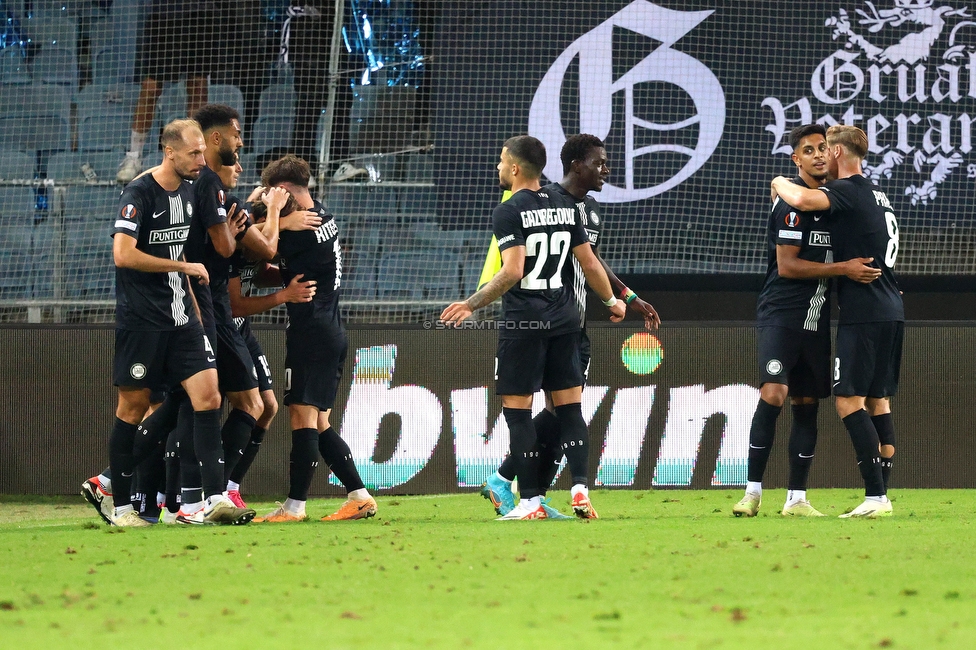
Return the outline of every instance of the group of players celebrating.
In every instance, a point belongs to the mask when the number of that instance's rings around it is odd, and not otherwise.
[[[349,448],[328,422],[346,357],[347,339],[338,308],[342,271],[339,231],[334,217],[309,194],[309,164],[291,154],[267,165],[260,185],[243,201],[232,195],[241,170],[237,154],[243,143],[238,114],[228,106],[206,105],[189,120],[174,120],[162,132],[163,163],[133,180],[121,194],[112,250],[117,268],[117,329],[113,380],[120,394],[109,446],[109,468],[84,482],[81,492],[106,522],[118,526],[148,526],[153,521],[196,525],[303,521],[312,478],[320,455],[349,494],[343,506],[324,521],[373,517],[378,507],[358,474]],[[898,226],[887,197],[860,174],[868,140],[857,127],[807,125],[790,133],[798,177],[773,179],[768,241],[769,267],[757,310],[761,395],[751,427],[747,492],[732,510],[738,516],[755,516],[760,509],[763,477],[781,409],[789,396],[794,417],[789,446],[789,489],[783,515],[822,516],[806,498],[807,478],[816,443],[818,402],[834,391],[837,410],[850,434],[866,489],[866,501],[844,517],[876,517],[892,514],[886,491],[895,446],[889,399],[897,389],[905,312],[892,270],[898,251]],[[609,174],[605,144],[590,134],[570,136],[560,152],[564,178],[541,187],[546,147],[532,136],[516,136],[504,142],[497,167],[500,185],[511,195],[493,211],[492,226],[500,263],[493,276],[472,295],[443,309],[442,321],[457,324],[500,297],[504,312],[496,356],[496,389],[510,433],[511,453],[481,489],[503,520],[569,519],[545,498],[564,456],[572,478],[571,507],[577,518],[598,518],[588,492],[588,435],[580,404],[591,353],[585,330],[587,284],[620,322],[630,306],[651,330],[661,325],[657,311],[622,283],[597,253],[604,225],[602,210],[588,193],[600,191]],[[239,489],[277,410],[269,364],[249,326],[247,317],[283,303],[287,306],[285,402],[292,428],[288,499],[262,518],[244,503]],[[833,365],[829,335],[829,282],[836,277],[840,318]],[[545,390],[546,408],[532,418],[533,394]],[[257,285],[279,287],[273,294],[250,295]],[[223,399],[231,410],[221,426]],[[511,486],[519,479],[519,502]]]
[[[244,201],[231,195],[241,171],[237,152],[243,145],[239,114],[227,105],[205,105],[190,119],[168,123],[161,136],[163,162],[130,182],[122,192],[114,228],[113,251],[117,272],[116,348],[113,377],[119,396],[109,447],[109,468],[84,482],[81,492],[107,523],[122,527],[149,526],[153,519],[170,524],[244,524],[251,521],[286,522],[305,520],[308,490],[320,455],[349,494],[345,503],[325,520],[359,519],[376,515],[377,505],[360,478],[348,446],[328,423],[346,355],[347,340],[338,306],[342,270],[338,228],[334,218],[309,194],[309,165],[291,154],[269,164],[262,173],[262,184]],[[284,395],[293,431],[288,498],[271,513],[255,519],[256,512],[243,502],[239,489],[277,409],[269,364],[248,324],[247,317],[284,302],[289,314]],[[250,296],[250,288],[257,283],[282,287],[272,295]],[[132,499],[134,474],[144,500],[138,513]],[[223,398],[231,411],[221,426]]]

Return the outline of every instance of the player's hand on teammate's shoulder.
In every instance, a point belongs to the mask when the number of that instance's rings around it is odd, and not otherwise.
[[[657,330],[661,323],[661,319],[652,305],[639,298],[634,298],[629,307],[642,316],[644,320],[645,328],[649,330]]]
[[[186,262],[184,265],[184,273],[189,276],[198,278],[199,283],[203,285],[209,285],[209,273],[204,265],[200,263],[192,263]]]
[[[440,316],[440,320],[448,324],[452,323],[457,324],[469,317],[473,313],[466,301],[459,301],[450,304],[448,307],[444,309]]]
[[[296,231],[315,230],[322,224],[322,218],[317,212],[301,210],[303,211],[296,211],[285,217],[281,218],[280,223],[280,230]]]
[[[866,284],[871,282],[880,277],[882,273],[881,269],[869,265],[875,258],[854,258],[843,263],[845,267],[845,276],[857,282]]]
[[[778,176],[772,179],[770,187],[770,195],[771,201],[775,202],[775,201],[779,195],[775,187],[777,182],[780,181],[791,182],[790,179],[783,176]]]
[[[303,303],[310,302],[315,296],[317,282],[313,280],[307,281],[301,281],[305,274],[299,274],[292,278],[287,287],[281,290],[281,294],[285,302],[292,303]]]

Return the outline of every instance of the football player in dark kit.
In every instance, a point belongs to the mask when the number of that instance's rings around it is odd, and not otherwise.
[[[539,481],[539,450],[531,415],[532,395],[541,388],[550,393],[561,431],[560,442],[572,475],[573,508],[579,516],[589,518],[593,507],[588,497],[588,436],[580,405],[583,376],[580,364],[580,318],[572,286],[566,286],[564,267],[569,251],[579,260],[588,282],[612,312],[611,320],[620,321],[625,313],[625,302],[616,300],[604,269],[594,254],[574,201],[541,188],[539,180],[547,159],[544,144],[530,136],[517,136],[505,141],[497,168],[501,187],[513,190],[512,198],[496,207],[491,218],[502,257],[502,268],[487,285],[465,300],[450,304],[439,317],[446,323],[457,323],[502,296],[504,316],[500,330],[496,359],[496,392],[501,396],[504,414],[510,431],[511,451],[521,483],[519,504],[500,520],[531,520],[548,518],[542,505]]]
[[[134,457],[133,447],[136,430],[148,408],[151,388],[182,385],[193,407],[193,430],[204,483],[210,490],[201,516],[207,523],[246,523],[254,515],[238,508],[223,494],[223,467],[219,442],[220,402],[213,351],[196,314],[185,274],[199,279],[197,286],[206,286],[210,277],[204,265],[182,260],[192,211],[192,188],[185,180],[196,180],[204,167],[205,141],[195,121],[178,119],[165,127],[161,139],[164,156],[161,166],[126,186],[120,199],[120,213],[115,223],[113,251],[117,272],[117,320],[114,382],[119,388],[119,401],[110,444],[110,464],[114,481],[115,508],[110,522],[121,527],[150,525],[135,514],[129,499]]]
[[[652,305],[642,300],[618,278],[599,255],[599,245],[604,226],[604,219],[600,205],[587,193],[600,191],[610,173],[605,145],[598,137],[587,134],[578,134],[568,137],[560,152],[564,175],[560,182],[547,185],[543,189],[575,204],[594,253],[601,263],[614,290],[628,307],[643,317],[647,329],[657,329],[661,320]],[[551,397],[547,393],[546,408],[533,418],[540,449],[540,472],[539,485],[543,498],[558,471],[563,454],[559,440],[560,436],[559,423],[553,408]],[[505,515],[515,507],[512,483],[516,475],[516,461],[510,455],[482,487],[481,495],[490,500],[499,515]],[[564,272],[571,272],[571,284],[580,319],[580,362],[585,383],[590,361],[590,345],[586,330],[586,279],[578,260],[573,256],[572,264],[564,266]],[[550,519],[564,517],[544,500],[541,505]],[[591,518],[597,518],[596,510],[591,506],[587,514]]]
[[[328,521],[368,518],[376,514],[377,504],[366,489],[353,460],[350,448],[331,426],[329,420],[346,356],[348,343],[338,306],[342,272],[341,251],[336,221],[319,202],[312,199],[308,189],[310,170],[307,162],[293,155],[288,155],[269,164],[261,174],[264,187],[281,187],[288,191],[301,209],[318,212],[323,222],[315,231],[281,232],[279,240],[279,269],[283,285],[290,285],[298,275],[306,282],[315,282],[315,294],[311,302],[287,304],[289,323],[286,332],[286,367],[284,403],[288,405],[292,432],[292,448],[290,458],[290,486],[287,500],[272,512],[256,521],[283,523],[307,520],[305,508],[309,489],[320,454],[332,472],[347,490],[348,498],[338,511],[322,519]]]
[[[835,263],[823,213],[806,213],[798,211],[781,199],[774,202],[769,218],[767,235],[768,261],[766,278],[757,303],[757,347],[760,376],[760,397],[750,431],[748,477],[745,495],[732,509],[736,516],[755,517],[761,505],[762,481],[774,439],[777,419],[786,400],[790,396],[793,421],[789,441],[789,468],[787,500],[780,514],[788,516],[822,516],[806,498],[807,479],[815,452],[819,401],[830,395],[830,362],[829,279],[841,275],[857,282],[871,282],[882,273],[869,265],[871,258],[858,258]],[[825,126],[810,124],[793,129],[789,135],[793,161],[799,172],[791,181],[801,187],[816,188],[827,182],[828,157]]]
[[[194,212],[186,251],[188,260],[204,263],[211,278],[210,286],[196,293],[205,329],[215,345],[220,390],[227,396],[232,408],[221,431],[225,466],[225,482],[238,462],[265,407],[258,391],[257,373],[245,342],[233,321],[227,288],[231,256],[239,243],[262,259],[270,259],[276,254],[278,233],[277,210],[268,216],[275,221],[269,226],[267,238],[259,229],[249,228],[246,211],[228,202],[227,188],[217,172],[224,167],[237,165],[237,150],[243,145],[238,114],[232,107],[208,104],[194,114],[207,141],[206,164],[194,186]],[[245,507],[242,501],[237,501],[237,507]]]
[[[837,410],[851,438],[865,486],[865,501],[843,517],[873,518],[891,515],[892,506],[886,495],[895,439],[889,399],[897,391],[904,326],[904,308],[893,269],[898,254],[899,234],[896,217],[887,196],[863,176],[861,164],[868,151],[867,137],[860,128],[836,124],[827,130],[829,177],[836,178],[817,190],[799,187],[782,176],[772,180],[772,192],[799,209],[807,211],[824,210],[835,256],[839,259],[874,258],[872,264],[882,272],[876,281],[866,284],[841,277],[838,282],[838,302],[840,310],[833,373],[833,387]]]

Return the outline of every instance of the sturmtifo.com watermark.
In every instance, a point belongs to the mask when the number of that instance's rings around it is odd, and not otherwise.
[[[422,325],[425,330],[451,330],[455,329],[476,330],[492,330],[545,331],[551,329],[551,323],[547,321],[539,321],[529,320],[525,321],[503,320],[488,320],[480,321],[466,320],[455,324],[437,320],[435,321],[424,321]]]

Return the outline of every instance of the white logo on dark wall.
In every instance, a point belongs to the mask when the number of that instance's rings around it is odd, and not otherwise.
[[[564,77],[571,63],[578,57],[579,65],[580,131],[605,139],[611,131],[614,93],[626,92],[625,151],[613,153],[624,158],[625,182],[623,188],[606,183],[597,197],[601,202],[622,203],[645,199],[662,193],[680,184],[703,166],[718,146],[725,124],[725,95],[715,75],[696,59],[670,47],[711,15],[712,11],[685,12],[666,9],[645,0],[635,0],[607,20],[574,41],[553,63],[539,85],[530,108],[528,132],[543,142],[549,151],[559,151],[567,138],[561,125],[560,97]],[[687,93],[694,105],[696,115],[672,124],[655,124],[637,117],[639,106],[635,106],[634,86],[647,82],[670,83]],[[660,42],[660,46],[618,79],[613,79],[613,27],[629,30]],[[660,152],[680,153],[688,159],[674,176],[656,185],[641,187],[635,183],[635,161]],[[695,148],[671,144],[636,146],[641,131],[678,131],[689,127],[698,127],[698,136]],[[558,156],[552,156],[544,172],[550,178],[561,178],[562,172]]]
[[[938,196],[938,188],[966,159],[973,147],[971,122],[975,119],[957,104],[976,97],[976,25],[967,9],[936,4],[935,0],[893,0],[885,8],[868,1],[851,13],[843,7],[824,19],[831,38],[845,46],[829,55],[811,71],[810,91],[814,99],[825,105],[828,112],[816,117],[811,99],[805,96],[785,105],[778,97],[766,97],[761,104],[773,112],[773,121],[764,128],[774,136],[772,153],[792,154],[786,141],[790,128],[815,121],[824,125],[845,124],[860,126],[868,135],[869,153],[863,172],[876,184],[886,183],[897,168],[910,165],[906,170],[914,179],[899,189],[914,204],[926,205]],[[879,108],[860,114],[851,103],[855,101]],[[966,167],[968,178],[976,180],[976,163]]]

